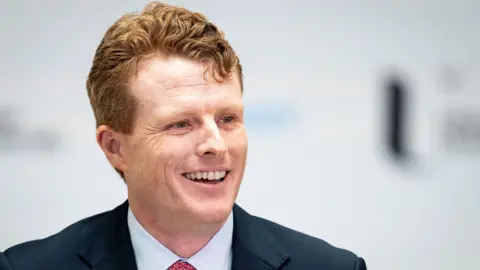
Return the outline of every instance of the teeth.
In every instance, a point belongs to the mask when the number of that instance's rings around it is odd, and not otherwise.
[[[185,177],[191,180],[211,180],[209,181],[219,180],[225,177],[227,171],[211,171],[209,172],[205,172],[187,173],[186,172]]]

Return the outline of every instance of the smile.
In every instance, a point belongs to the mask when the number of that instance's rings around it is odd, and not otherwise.
[[[226,178],[224,177],[230,172],[228,171],[206,171],[202,172],[198,172],[186,173],[181,174],[188,179],[190,180],[199,181],[222,181]]]

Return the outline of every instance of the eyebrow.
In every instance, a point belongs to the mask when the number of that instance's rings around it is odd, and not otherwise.
[[[179,109],[177,107],[171,106],[162,106],[156,110],[156,115],[163,119],[175,118],[178,115],[182,116],[186,116],[190,115],[191,116],[196,115],[196,112],[200,109],[191,107]],[[225,113],[225,112],[234,111],[242,113],[244,109],[243,105],[242,105],[238,103],[229,103],[228,105],[220,106],[216,109],[216,112]]]

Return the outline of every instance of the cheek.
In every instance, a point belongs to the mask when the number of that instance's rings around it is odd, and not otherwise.
[[[157,148],[155,155],[152,156],[159,168],[159,173],[170,173],[174,171],[179,168],[181,169],[186,162],[188,158],[194,155],[194,145],[191,141],[186,138],[182,137],[172,137],[163,141],[162,145]]]
[[[245,155],[248,149],[248,141],[245,130],[240,130],[231,135],[227,136],[227,141],[229,152],[234,155],[239,156]]]
[[[161,144],[161,138],[141,137],[133,141],[130,146],[130,152],[129,163],[135,167],[133,169],[139,174],[145,176],[152,174],[160,157],[161,151],[159,151]]]

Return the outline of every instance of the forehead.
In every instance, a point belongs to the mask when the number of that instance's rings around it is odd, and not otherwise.
[[[154,103],[158,105],[171,102],[174,99],[184,98],[183,99],[203,97],[204,99],[215,98],[221,98],[226,101],[234,99],[241,99],[241,91],[239,81],[235,74],[230,80],[226,80],[220,83],[214,80],[211,76],[209,72],[205,73],[206,65],[199,62],[177,57],[166,57],[156,56],[151,58],[145,59],[139,62],[135,76],[131,78],[130,83],[131,89],[139,102],[143,102]]]

